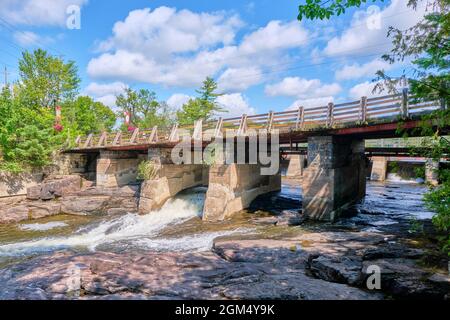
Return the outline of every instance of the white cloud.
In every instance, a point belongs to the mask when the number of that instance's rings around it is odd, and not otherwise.
[[[92,59],[88,65],[88,73],[92,78],[136,81],[178,87],[198,87],[206,76],[214,76],[220,80],[220,85],[223,92],[231,92],[235,90],[243,90],[264,80],[259,74],[270,65],[270,61],[281,61],[288,60],[285,50],[306,45],[308,32],[296,21],[285,23],[273,21],[242,38],[241,44],[234,44],[236,32],[244,25],[238,17],[225,12],[199,13],[160,6],[154,10],[144,9],[132,11],[124,21],[117,22],[113,29],[113,35],[98,46],[101,55]],[[252,73],[252,77],[247,77],[248,73]]]
[[[356,79],[371,76],[375,76],[375,74],[378,70],[382,70],[387,71],[393,68],[393,65],[387,62],[380,59],[375,59],[371,61],[364,64],[360,64],[356,63],[349,65],[347,65],[337,71],[335,75],[337,80],[345,80]]]
[[[149,52],[153,55],[163,58],[167,54],[182,52],[188,52],[195,51],[203,47],[221,44],[231,44],[234,40],[235,30],[243,23],[235,16],[228,17],[221,13],[194,13],[188,10],[184,10],[176,11],[176,9],[163,6],[152,10],[148,8],[131,11],[126,19],[115,24],[113,30],[113,36],[99,46],[99,50],[118,49],[124,49],[129,51],[145,53]]]
[[[86,4],[87,4],[88,0],[57,0],[59,1],[51,0],[0,0],[0,17],[13,24],[20,24],[34,26],[59,26],[64,27],[66,24],[66,20],[68,16],[66,13],[67,8],[71,5],[77,5],[81,7]]]
[[[260,83],[262,79],[261,69],[257,67],[244,67],[242,68],[230,68],[224,71],[218,80],[218,88],[221,92],[240,91],[245,90],[253,85]]]
[[[364,96],[371,98],[372,97],[382,96],[384,94],[388,94],[386,93],[381,93],[381,94],[377,92],[373,93],[373,89],[375,88],[376,84],[376,83],[367,81],[356,85],[349,90],[349,98],[357,100]]]
[[[216,115],[226,118],[234,117],[244,115],[242,114],[252,115],[256,113],[256,110],[250,106],[246,98],[242,94],[238,93],[232,94],[225,94],[218,97],[217,100],[218,104],[224,109],[229,112],[220,113]]]
[[[389,27],[392,26],[403,30],[414,25],[423,18],[425,11],[425,7],[420,4],[416,12],[407,6],[407,1],[403,0],[393,0],[385,9],[378,12],[374,11],[357,11],[354,15],[350,27],[344,31],[341,35],[331,39],[324,50],[325,54],[332,56],[344,54],[359,53],[378,53],[391,47],[391,43],[386,37]]]
[[[13,35],[15,42],[16,42],[20,45],[25,47],[40,44],[47,44],[53,41],[50,37],[42,37],[39,35],[33,32],[29,31],[21,31],[19,32],[15,32]]]
[[[302,98],[300,99],[316,98],[325,96],[334,95],[340,92],[341,88],[339,84],[335,83],[329,84],[324,84],[318,79],[312,79],[310,80],[297,77],[286,77],[280,82],[275,84],[267,85],[265,88],[265,93],[269,96],[284,96]]]
[[[284,24],[279,21],[270,21],[267,25],[246,36],[240,46],[240,52],[246,54],[260,52],[267,52],[271,50],[275,50],[298,47],[307,43],[306,42],[308,37],[306,30],[301,27],[298,21],[294,21]]]
[[[116,102],[116,96],[124,91],[124,89],[128,87],[127,85],[121,82],[116,82],[104,84],[101,84],[93,82],[88,85],[83,91],[82,94],[91,96],[97,101],[101,102],[106,105],[110,107],[114,107]]]
[[[177,93],[168,98],[167,101],[167,105],[172,108],[176,110],[178,110],[186,103],[192,98],[188,95],[184,94],[179,94]]]
[[[285,110],[296,110],[300,107],[304,107],[305,109],[328,105],[330,102],[334,102],[335,100],[333,96],[329,96],[325,97],[309,99],[301,99],[297,100],[289,107]]]

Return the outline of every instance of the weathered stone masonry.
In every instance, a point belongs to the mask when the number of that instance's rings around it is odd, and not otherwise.
[[[308,138],[308,166],[304,171],[302,183],[303,193],[303,207],[304,213],[312,219],[330,221],[335,220],[346,206],[350,205],[364,198],[366,188],[364,140],[360,139],[353,139],[330,136],[322,136]]]

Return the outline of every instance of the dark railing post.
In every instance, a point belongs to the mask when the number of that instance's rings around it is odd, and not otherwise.
[[[173,127],[169,137],[169,141],[172,142],[174,142],[179,141],[178,130],[178,124],[175,124]]]
[[[268,133],[270,133],[272,131],[274,115],[273,111],[270,111],[268,115],[267,128],[266,128]]]
[[[85,140],[84,148],[86,148],[90,147],[93,139],[93,134],[89,134],[89,137],[88,135],[86,142]]]
[[[100,137],[98,144],[98,148],[99,147],[103,146],[104,143],[106,147],[107,141],[107,133],[105,132],[103,132]]]
[[[409,117],[409,104],[408,89],[406,88],[405,87],[402,91],[402,101],[401,112],[401,116],[404,120],[405,119]]]
[[[139,128],[136,128],[133,132],[132,136],[130,140],[130,144],[135,144],[137,141],[138,135],[139,137],[139,132],[140,132]]]
[[[327,127],[332,127],[334,122],[334,103],[330,103],[328,104],[327,121]]]
[[[301,129],[303,129],[304,117],[304,107],[300,106],[302,107],[299,107],[297,117],[296,126],[296,130]]]
[[[222,136],[223,120],[223,118],[221,117],[219,117],[218,122],[217,122],[214,134],[214,138],[217,138]]]
[[[360,122],[362,123],[366,122],[367,118],[367,98],[366,96],[362,96],[360,102]]]
[[[238,134],[236,135],[245,135],[247,131],[247,116],[248,115],[244,114],[241,119],[240,125],[238,130]]]
[[[80,135],[78,136],[77,137],[75,141],[75,145],[76,147],[80,147],[81,141],[81,136]]]
[[[122,134],[119,130],[119,133],[118,131],[113,141],[113,145],[117,145],[121,143],[121,140]]]

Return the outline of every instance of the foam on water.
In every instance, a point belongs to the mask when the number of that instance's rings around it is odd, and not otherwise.
[[[43,223],[27,224],[23,224],[19,226],[20,231],[21,230],[28,231],[45,231],[57,228],[65,227],[69,225],[63,222],[50,222],[48,223]]]
[[[411,178],[409,179],[402,178],[402,177],[395,173],[388,173],[387,177],[386,178],[389,182],[398,183],[414,184],[418,184],[422,183],[422,180],[418,179]]]
[[[170,200],[158,211],[153,212],[147,215],[128,214],[108,221],[104,221],[97,225],[89,229],[84,229],[68,237],[54,237],[24,242],[13,243],[0,246],[0,256],[14,256],[45,252],[49,252],[60,249],[71,248],[86,248],[93,251],[100,245],[111,244],[120,241],[128,241],[143,238],[151,238],[157,236],[159,232],[168,226],[182,222],[202,215],[205,193],[194,192],[194,193],[183,195]],[[159,242],[163,246],[164,242]]]
[[[231,235],[234,234],[247,233],[254,229],[243,228],[239,228],[234,230],[216,232],[212,232],[190,235],[177,238],[166,238],[150,239],[146,238],[135,240],[132,245],[145,249],[178,251],[182,252],[185,251],[205,251],[211,249],[213,245],[213,240],[218,237]]]

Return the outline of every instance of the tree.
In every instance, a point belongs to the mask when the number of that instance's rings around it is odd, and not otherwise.
[[[73,138],[77,134],[84,134],[112,129],[115,122],[115,115],[108,107],[87,97],[76,97],[80,80],[77,74],[77,68],[73,62],[65,62],[60,58],[52,56],[42,50],[36,50],[32,53],[24,52],[19,62],[20,78],[15,84],[3,88],[0,95],[0,152],[1,156],[0,169],[9,171],[18,172],[44,166],[50,163],[53,152],[61,148],[68,138]],[[62,105],[63,109],[62,121],[63,129],[60,133],[54,129],[55,119],[55,112],[54,107],[56,103]]]
[[[58,103],[73,99],[77,93],[80,80],[77,74],[77,69],[74,62],[70,61],[66,63],[62,59],[50,55],[44,50],[38,49],[31,53],[27,51],[22,54],[22,59],[19,60],[19,71],[21,80],[18,84],[19,88],[20,96],[23,102],[33,109],[42,111],[42,108],[48,108],[52,106],[55,100]]]
[[[165,102],[158,102],[155,93],[146,89],[142,89],[137,91],[130,88],[126,88],[123,93],[116,96],[116,104],[120,109],[119,116],[122,117],[124,112],[130,113],[131,117],[130,116],[131,125],[141,128],[149,128],[157,125],[162,127],[170,124],[172,117],[170,109]]]
[[[64,126],[66,128],[72,130],[72,134],[77,134],[86,135],[92,133],[99,133],[105,131],[111,131],[116,122],[116,115],[109,107],[104,105],[103,103],[94,101],[91,97],[85,96],[80,96],[74,101],[70,101],[63,105],[63,109],[65,116],[63,120]]]
[[[20,172],[29,168],[40,167],[50,163],[50,157],[56,146],[62,142],[62,137],[55,135],[52,125],[46,127],[41,124],[47,122],[47,115],[41,115],[23,106],[18,99],[12,96],[10,87],[4,87],[0,97],[0,112],[2,115],[0,118],[0,148],[3,160],[0,164],[0,169],[15,172]]]
[[[217,89],[217,84],[211,77],[207,77],[203,83],[202,87],[195,92],[200,96],[194,99],[190,99],[184,106],[183,104],[182,110],[177,112],[177,119],[179,124],[184,125],[192,125],[196,121],[200,119],[207,121],[217,112],[221,112],[226,111],[220,107],[216,101],[218,96],[221,96],[215,92]]]
[[[450,101],[450,0],[435,0],[426,2],[430,11],[425,15],[424,19],[409,29],[401,30],[390,27],[387,36],[392,38],[393,47],[390,53],[384,55],[383,59],[391,63],[403,61],[407,58],[412,58],[412,75],[409,79],[410,89],[415,99],[420,101],[432,99],[440,100],[443,108],[423,117],[420,129],[422,135],[429,137],[423,140],[422,147],[431,150],[422,155],[438,161],[450,153],[450,143],[446,138],[441,136],[444,128],[450,127],[450,113],[449,109]],[[427,206],[436,212],[433,221],[435,226],[447,234],[443,239],[444,249],[450,256],[450,169],[439,169],[441,185],[437,187],[431,187],[430,191],[425,195],[424,199]],[[330,1],[308,0],[306,4],[299,6],[299,21],[305,17],[309,19],[321,19],[344,13],[349,7],[359,7],[366,0],[338,0]],[[377,71],[378,79],[382,82],[374,89],[395,88],[399,80],[388,76],[382,71]],[[416,9],[418,4],[426,0],[408,0],[408,6]]]
[[[359,7],[363,4],[370,2],[375,2],[378,0],[336,0],[332,1],[328,0],[306,0],[306,4],[299,6],[298,20],[305,18],[312,20],[317,19],[328,19],[332,16],[336,15],[338,16],[346,12],[346,10],[352,7]]]

